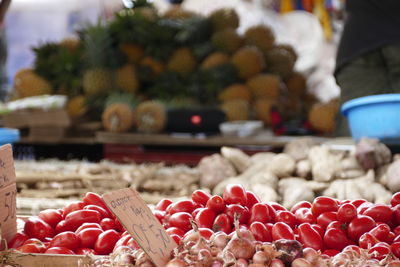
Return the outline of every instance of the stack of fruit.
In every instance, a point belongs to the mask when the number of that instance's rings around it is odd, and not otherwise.
[[[162,15],[146,1],[140,1],[140,5],[135,5],[135,9],[126,9],[116,14],[112,20],[83,28],[79,33],[79,39],[66,39],[59,43],[48,43],[34,48],[36,55],[34,68],[22,70],[15,75],[15,97],[24,97],[43,94],[66,94],[71,97],[67,108],[72,117],[77,118],[85,116],[95,119],[102,119],[104,128],[109,131],[118,132],[126,132],[135,127],[141,132],[158,132],[164,129],[166,122],[166,109],[178,107],[209,106],[220,106],[226,113],[228,120],[246,120],[252,118],[262,120],[267,126],[287,121],[305,121],[310,110],[310,119],[316,131],[327,132],[331,131],[338,104],[323,105],[310,108],[316,100],[307,93],[305,77],[293,70],[297,57],[295,50],[290,46],[276,44],[273,31],[267,25],[258,25],[248,28],[243,35],[239,35],[237,29],[240,23],[239,17],[233,9],[222,9],[214,11],[209,17],[204,17],[175,6]],[[271,110],[274,106],[280,117],[279,121],[271,121]]]

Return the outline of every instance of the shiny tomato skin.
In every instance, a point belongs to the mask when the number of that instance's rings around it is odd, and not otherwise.
[[[127,246],[127,244],[130,238],[133,238],[129,235],[122,235],[118,241],[116,243],[114,247],[114,251],[117,247],[123,246]],[[97,236],[95,241],[96,241],[98,236]]]
[[[296,211],[295,215],[296,219],[300,225],[302,223],[307,223],[311,224],[316,222],[316,218],[315,216],[310,209],[306,208],[300,208]]]
[[[252,192],[250,191],[246,191],[246,195],[247,199],[246,207],[250,210],[255,204],[260,203],[260,201],[258,197]]]
[[[166,232],[170,235],[175,234],[181,237],[183,237],[185,234],[185,232],[181,229],[177,227],[170,227],[166,229]]]
[[[332,221],[326,228],[326,230],[333,228],[341,230],[347,232],[347,225],[342,223],[338,221]]]
[[[55,209],[45,209],[47,210],[40,211],[38,215],[39,218],[46,222],[53,228],[55,228],[58,223],[63,219],[63,215],[62,214],[59,210]]]
[[[116,218],[114,220],[115,226],[115,230],[116,230],[122,233],[122,232],[126,231],[126,230],[119,220],[120,219]]]
[[[225,189],[223,193],[223,198],[226,204],[238,204],[242,206],[246,206],[247,202],[247,196],[246,191],[241,184],[228,184]]]
[[[27,241],[29,238],[29,236],[23,233],[17,232],[13,238],[7,243],[7,247],[11,249],[12,248],[17,248],[23,245],[25,241]]]
[[[298,226],[298,232],[301,242],[305,247],[309,247],[314,249],[317,250],[321,250],[323,247],[323,242],[322,238],[318,232],[312,228],[312,226],[308,223],[303,223]]]
[[[333,249],[328,249],[326,250],[325,250],[321,253],[324,255],[326,255],[330,257],[333,257],[339,253],[340,253],[340,251]]]
[[[320,196],[316,198],[315,198],[312,204],[311,211],[315,216],[317,216],[325,212],[333,211],[334,212],[338,210],[338,204],[336,200],[332,198],[328,197]]]
[[[272,216],[271,212],[272,208],[267,207],[269,206],[268,204],[256,203],[258,204],[254,204],[250,211],[250,215],[249,224],[253,223],[254,222],[258,222],[265,223],[272,222],[275,216]]]
[[[61,221],[56,225],[55,230],[55,234],[62,233],[60,232],[70,231],[71,229],[70,230],[66,224],[66,222],[67,221],[63,220]]]
[[[338,250],[340,251],[349,245],[349,241],[346,235],[343,231],[340,230],[335,228],[331,228],[326,231],[323,239],[325,244],[327,248],[332,249]]]
[[[368,200],[361,199],[357,199],[350,202],[352,204],[357,208],[364,203],[368,202],[366,201]]]
[[[396,225],[400,225],[400,204],[397,205],[392,208],[392,218],[394,222]]]
[[[174,240],[177,245],[179,245],[182,239],[183,238],[177,235],[173,234],[170,236],[173,240]]]
[[[71,250],[67,248],[61,247],[52,247],[48,248],[44,253],[47,254],[63,254],[74,255],[75,253]]]
[[[350,203],[346,203],[339,206],[339,208],[337,214],[337,216],[338,220],[345,223],[349,222],[355,218],[357,217],[357,207]]]
[[[34,243],[28,243],[30,244],[25,244],[15,249],[17,250],[24,253],[43,253],[45,250],[45,246],[43,244],[41,245]]]
[[[155,210],[153,210],[153,214],[161,224],[162,224],[165,217],[165,211]]]
[[[373,206],[373,204],[369,202],[365,202],[363,203],[359,206],[357,208],[357,213],[361,215],[369,208]]]
[[[369,231],[375,227],[376,225],[375,221],[370,217],[368,216],[363,215],[359,215],[358,217],[352,220],[349,224],[347,229],[347,233],[348,237],[356,242],[357,242],[361,235]]]
[[[79,247],[80,247],[80,240],[77,235],[73,232],[69,231],[65,232],[63,232],[58,234],[55,236],[54,236],[49,245],[49,247],[62,247],[67,248],[73,251]]]
[[[337,212],[329,211],[331,212],[325,212],[321,214],[318,216],[316,221],[318,225],[319,225],[325,229],[332,221],[337,221]]]
[[[77,201],[69,204],[62,209],[63,211],[63,218],[64,218],[70,213],[74,211],[81,210],[83,209],[85,205],[83,201]]]
[[[376,221],[374,222],[380,222],[387,223],[390,219],[391,221],[393,211],[392,210],[389,206],[381,204],[375,204],[374,206],[370,207],[363,212],[362,214],[370,217]]]
[[[216,213],[211,209],[207,208],[204,208],[200,210],[195,217],[195,221],[197,224],[199,228],[207,228],[211,229],[213,226],[214,221],[216,217]]]
[[[272,237],[270,232],[269,232],[267,228],[263,223],[257,221],[252,223],[251,224],[249,228],[250,232],[252,233],[254,237],[257,241],[266,242],[270,242],[272,241]]]
[[[240,224],[247,224],[248,221],[250,216],[249,210],[246,207],[239,204],[231,204],[227,205],[225,212],[228,216],[231,222],[234,222],[235,213],[236,214],[238,215],[238,219]]]
[[[164,198],[159,201],[155,207],[155,210],[165,211],[167,209],[169,205],[173,203],[170,199],[168,199]]]
[[[195,218],[200,211],[204,209],[205,208],[199,208],[195,209],[192,213],[192,217]]]
[[[170,226],[179,228],[185,232],[189,231],[192,227],[190,221],[191,220],[193,219],[191,214],[186,212],[179,212],[172,214],[171,217],[170,216],[169,221]]]
[[[379,243],[379,241],[376,237],[369,233],[364,233],[364,235],[363,233],[359,239],[358,244],[361,248],[362,248],[366,249],[373,246],[378,243]]]
[[[104,231],[98,228],[88,228],[81,230],[77,235],[78,239],[80,240],[81,246],[82,247],[89,248],[93,248],[96,241],[99,235],[104,232]]]
[[[393,195],[390,202],[391,206],[394,207],[398,205],[399,203],[400,205],[400,192],[398,192],[394,194]]]
[[[183,200],[170,204],[166,210],[166,213],[171,215],[178,212],[183,212],[190,213],[190,214],[195,210],[195,206],[193,201],[189,200]]]
[[[193,202],[198,203],[204,206],[205,206],[208,200],[211,196],[212,195],[204,190],[195,190],[192,194],[192,196],[191,197]]]
[[[400,242],[395,242],[393,243],[392,243],[390,247],[392,252],[394,255],[395,256],[398,258],[400,258]]]
[[[92,205],[98,206],[102,208],[108,212],[111,217],[111,213],[109,209],[99,194],[92,192],[87,192],[84,197],[83,200],[85,206]]]
[[[290,209],[290,213],[291,212],[294,214],[298,209],[302,208],[306,208],[310,209],[312,206],[312,204],[310,202],[306,201],[301,201],[297,203]]]
[[[276,211],[282,210],[283,211],[287,211],[287,209],[278,203],[274,202],[268,202],[267,204],[270,206]]]
[[[94,249],[90,248],[78,248],[75,252],[76,255],[97,255],[97,254]]]
[[[369,231],[369,233],[373,235],[375,237],[380,241],[385,242],[387,242],[389,235],[390,231],[391,231],[390,227],[386,224],[378,224],[378,225]]]
[[[297,220],[295,216],[292,212],[288,211],[284,211],[280,210],[276,212],[275,222],[283,222],[290,226],[292,228],[294,228],[297,224]]]
[[[220,214],[215,218],[212,229],[215,232],[222,231],[228,234],[230,233],[232,228],[231,226],[231,222],[227,214],[223,213],[221,214]]]
[[[99,212],[100,216],[101,219],[106,218],[110,218],[109,213],[103,208],[99,206],[95,205],[86,205],[84,208],[84,210],[94,210]]]
[[[99,225],[101,224],[95,223],[83,223],[75,232],[75,234],[77,234],[84,229],[91,228],[96,228],[101,229],[103,228]]]
[[[320,235],[322,237],[324,236],[325,232],[324,228],[321,226],[317,224],[311,224],[312,228],[317,231]]]
[[[26,222],[24,226],[24,233],[28,235],[30,237],[36,238],[42,241],[47,237],[53,237],[55,233],[52,227],[47,223],[41,219],[37,217],[30,217]]]
[[[80,226],[84,223],[88,222],[95,223],[100,223],[100,214],[98,211],[92,210],[78,210],[70,213],[65,217],[65,221],[66,227],[72,231],[74,231]]]
[[[274,224],[272,228],[272,239],[273,241],[281,239],[295,240],[294,234],[292,228],[286,224],[282,222],[278,222]]]
[[[94,246],[94,250],[100,255],[106,255],[110,254],[113,250],[115,245],[119,239],[120,235],[117,231],[113,230],[107,230],[100,234],[97,239]]]
[[[390,252],[390,247],[380,243],[378,243],[368,250],[368,254],[372,256],[371,257],[380,261],[387,257],[387,256]]]

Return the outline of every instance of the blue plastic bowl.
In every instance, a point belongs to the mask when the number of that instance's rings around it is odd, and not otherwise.
[[[381,140],[400,139],[400,94],[383,94],[381,95],[373,95],[354,99],[347,102],[342,105],[341,110],[342,114],[347,117],[353,139],[358,140],[363,137],[377,138]]]
[[[20,134],[19,130],[15,129],[7,128],[0,128],[0,146],[3,145],[8,144],[12,144],[20,140]]]

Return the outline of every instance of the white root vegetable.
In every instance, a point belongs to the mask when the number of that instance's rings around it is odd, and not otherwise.
[[[296,170],[295,172],[296,176],[300,177],[305,178],[305,179],[309,177],[311,172],[311,165],[309,160],[308,159],[304,159],[299,161],[296,163]]]
[[[390,162],[391,158],[391,153],[388,147],[382,143],[377,139],[367,138],[363,138],[356,144],[356,156],[361,165],[365,169],[374,169],[379,167]]]
[[[288,155],[286,154],[280,153],[273,157],[269,165],[269,171],[276,175],[277,177],[282,178],[291,176],[294,173],[296,166],[295,160]]]
[[[392,192],[396,192],[400,190],[400,160],[396,160],[388,166],[386,173],[386,185]]]
[[[344,154],[339,153],[335,153],[331,152],[327,146],[320,146],[312,147],[309,152],[308,158],[311,164],[312,168],[312,176],[314,180],[322,182],[326,182],[330,181],[335,178],[336,173],[341,169],[341,160]]]
[[[285,145],[283,152],[288,155],[292,157],[295,161],[299,161],[305,159],[307,159],[309,151],[311,148],[317,145],[315,141],[312,138],[308,137],[302,137],[304,138],[299,138],[292,141]]]
[[[213,155],[202,158],[197,167],[201,174],[200,179],[200,185],[203,187],[212,189],[216,185],[222,181],[227,178],[236,176],[236,172],[232,164],[225,158],[218,154],[213,154]]]
[[[292,207],[295,204],[300,201],[308,201],[312,202],[315,197],[315,193],[309,186],[307,181],[301,178],[297,178],[291,177],[292,178],[287,178],[279,180],[279,192],[282,197],[282,205],[288,208]]]
[[[340,163],[341,163],[341,165],[336,174],[336,178],[344,179],[351,178],[356,178],[365,175],[365,172],[361,165],[358,162],[355,156],[356,155],[348,155],[348,156],[342,159]]]
[[[228,159],[239,173],[241,173],[245,171],[251,164],[251,162],[250,157],[241,150],[236,148],[228,147],[222,147],[221,149],[221,153],[224,158]]]
[[[269,162],[276,154],[272,152],[259,152],[254,154],[250,157],[251,163],[251,165],[258,164],[260,162]]]

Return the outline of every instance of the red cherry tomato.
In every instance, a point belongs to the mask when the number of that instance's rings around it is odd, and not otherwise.
[[[73,232],[68,231],[66,232],[60,233],[55,236],[51,241],[49,245],[49,247],[64,247],[69,249],[73,251],[79,247],[80,245],[80,241],[76,234]]]
[[[165,217],[165,211],[155,210],[153,210],[154,217],[155,216],[158,220],[161,224],[162,224]]]
[[[85,204],[81,201],[77,201],[69,204],[63,208],[63,216],[64,218],[70,213],[74,211],[81,210],[84,208]]]
[[[251,208],[250,215],[249,224],[256,222],[266,223],[274,221],[273,220],[273,216],[269,213],[274,209],[267,207],[270,205],[266,204],[257,203]]]
[[[332,212],[333,211],[329,212],[325,212],[321,214],[318,216],[316,221],[318,225],[319,225],[325,229],[332,221],[337,221],[337,212]]]
[[[55,229],[55,234],[56,234],[63,232],[71,230],[67,228],[69,227],[67,226],[65,220],[60,221],[56,226]]]
[[[311,225],[308,223],[304,223],[298,226],[298,232],[301,243],[306,247],[308,247],[312,248],[316,250],[321,250],[323,247],[323,242],[322,238],[317,231],[313,229]]]
[[[303,223],[309,223],[311,224],[316,222],[316,218],[314,214],[312,213],[310,209],[306,208],[300,208],[296,211],[295,216],[297,220],[300,224]]]
[[[348,226],[347,233],[350,239],[351,239],[357,242],[360,237],[362,234],[367,232],[374,228],[376,225],[375,221],[370,217],[368,216],[363,215],[359,215],[359,216],[351,221]]]
[[[155,207],[155,210],[165,211],[168,207],[169,205],[173,203],[170,199],[166,199],[164,198],[159,201]]]
[[[341,230],[345,232],[347,232],[347,225],[337,221],[332,221],[326,228],[326,230],[333,228]]]
[[[129,239],[132,238],[129,234],[127,235],[122,235],[118,241],[117,241],[115,245],[114,250],[119,247],[122,246],[127,246]],[[98,235],[95,240],[93,244],[94,246],[94,244],[97,239]]]
[[[48,254],[65,254],[74,255],[75,253],[71,250],[67,248],[61,247],[53,247],[49,248],[43,253]]]
[[[322,237],[324,236],[325,232],[324,228],[321,228],[323,227],[317,224],[311,224],[312,228],[317,231],[320,235]]]
[[[84,210],[94,210],[99,212],[100,216],[101,219],[106,218],[110,218],[110,216],[108,212],[103,208],[99,206],[93,205],[86,205],[84,208]]]
[[[195,207],[194,202],[190,200],[181,200],[168,206],[167,210],[166,208],[166,213],[171,215],[178,212],[183,212],[190,213],[190,214],[194,211]]]
[[[380,204],[375,204],[374,206],[370,207],[363,212],[362,214],[370,217],[376,221],[377,222],[383,222],[385,223],[392,219],[392,213],[393,213],[390,207],[386,205]]]
[[[311,211],[315,216],[317,216],[325,212],[333,211],[337,211],[338,209],[338,204],[336,200],[332,198],[328,197],[321,196],[316,198],[315,198],[312,204]]]
[[[400,204],[396,205],[396,206],[392,208],[392,218],[394,222],[396,225],[400,225]]]
[[[281,239],[295,240],[294,234],[292,228],[286,224],[282,222],[278,222],[274,224],[272,228],[272,239],[273,241]]]
[[[195,222],[197,223],[198,227],[203,228],[207,228],[211,229],[213,226],[214,221],[216,217],[216,213],[211,209],[207,208],[204,208],[198,212],[195,218]]]
[[[84,223],[74,232],[77,234],[84,229],[91,228],[96,228],[101,229],[103,228],[99,225],[101,224],[95,223]]]
[[[246,191],[246,195],[247,199],[246,207],[250,210],[255,204],[260,203],[260,201],[258,197],[252,192],[250,191]]]
[[[40,240],[43,240],[47,237],[53,237],[55,233],[52,227],[47,223],[41,219],[37,217],[30,217],[26,222],[24,226],[24,233],[28,235],[30,237],[36,238]]]
[[[221,213],[225,210],[226,206],[225,202],[221,196],[215,195],[214,195],[207,201],[206,206],[206,207],[211,209],[215,211],[217,214]]]
[[[276,211],[282,210],[283,211],[287,211],[287,209],[281,205],[275,202],[268,202],[267,204],[269,205]]]
[[[323,239],[325,244],[327,248],[341,251],[343,249],[350,243],[345,233],[339,229],[331,228],[326,231]]]
[[[392,243],[390,247],[393,254],[398,258],[400,258],[400,242],[394,242],[396,243]]]
[[[312,204],[310,202],[306,201],[301,201],[297,203],[290,209],[290,213],[291,212],[294,214],[298,209],[302,208],[306,208],[310,209],[312,206]]]
[[[357,217],[357,207],[350,203],[345,203],[340,206],[337,213],[337,217],[339,221],[344,222],[346,223],[351,221],[352,220]]]
[[[246,191],[241,184],[230,184],[228,185],[227,185],[223,193],[223,198],[226,204],[238,204],[244,207],[247,203],[247,196]]]
[[[324,251],[323,250],[322,255],[326,255],[330,257],[333,257],[339,253],[340,253],[340,251],[333,249],[328,249]]]
[[[222,231],[228,234],[231,232],[231,222],[227,214],[223,213],[221,214],[220,214],[215,218],[212,229],[215,232]]]
[[[394,194],[393,195],[390,202],[391,206],[394,207],[398,205],[399,203],[400,205],[400,192],[398,192]]]
[[[109,216],[106,217],[111,217],[111,213],[112,214],[107,206],[99,194],[91,192],[87,192],[84,197],[83,200],[83,201],[86,207],[88,205],[93,205],[98,206],[102,208],[107,211],[108,214],[109,212]]]
[[[120,235],[117,231],[113,230],[107,230],[100,234],[97,239],[94,246],[94,250],[100,255],[106,255],[110,254],[113,250],[115,245],[119,239]]]
[[[275,222],[283,222],[290,226],[292,228],[294,228],[297,224],[297,220],[295,216],[292,212],[288,211],[284,211],[280,210],[276,212]]]
[[[65,217],[65,221],[66,227],[72,231],[74,231],[80,226],[84,223],[89,222],[96,223],[100,223],[100,214],[98,211],[92,210],[78,210],[76,211],[71,212]]]
[[[93,248],[96,241],[98,237],[104,231],[98,228],[88,228],[80,231],[77,235],[77,236],[80,241],[82,247],[89,248]]]
[[[238,215],[238,219],[240,224],[245,224],[248,222],[250,214],[249,215],[249,210],[244,205],[244,207],[238,204],[229,204],[231,205],[227,205],[225,213],[227,214],[230,220],[230,221],[234,222],[234,218],[236,213]]]
[[[38,215],[38,217],[47,223],[53,228],[63,219],[62,214],[59,210],[53,209],[45,209],[47,210],[40,211]]]
[[[350,202],[352,204],[357,208],[362,204],[367,202],[367,200],[361,199],[356,199],[358,200],[354,200]]]
[[[28,244],[33,244],[31,243],[42,245],[45,243],[40,240],[36,238],[30,238],[24,242],[23,245]]]
[[[195,218],[200,211],[204,209],[205,208],[199,208],[195,209],[192,213],[192,217]]]
[[[125,230],[123,226],[119,220],[117,219],[119,218],[115,218],[114,220],[115,226],[115,230],[116,230],[120,232],[124,232]]]
[[[358,244],[358,245],[362,248],[366,249],[371,247],[378,243],[379,243],[379,241],[376,237],[369,233],[364,233],[364,235],[363,233],[359,239]]]
[[[369,233],[378,239],[379,241],[386,242],[389,236],[390,231],[390,227],[386,224],[380,224],[378,225],[369,231]]]
[[[181,229],[185,232],[189,231],[192,227],[190,221],[191,220],[193,219],[191,214],[190,214],[186,212],[179,212],[172,214],[171,217],[170,216],[169,221],[170,226],[175,227],[177,227]]]
[[[30,238],[26,234],[17,232],[13,238],[7,243],[9,249],[10,248],[17,248],[23,245],[25,241],[26,241]]]
[[[368,250],[368,253],[371,257],[380,261],[387,257],[387,256],[390,252],[390,247],[386,245],[381,243],[378,243]]]
[[[17,248],[18,251],[25,253],[43,253],[45,250],[45,246],[42,244],[32,243],[28,243],[30,244],[25,244]]]
[[[198,230],[201,236],[205,238],[207,240],[209,240],[213,234],[214,233],[211,229],[207,228],[198,228]],[[184,238],[189,235],[190,235],[195,231],[192,229],[188,231],[183,237]]]
[[[211,196],[211,194],[203,190],[195,190],[192,194],[191,199],[192,197],[193,202],[198,203],[204,206],[205,206],[207,202]]]
[[[365,202],[363,203],[359,206],[357,208],[357,213],[362,215],[367,209],[373,206],[373,204],[369,202]]]
[[[101,229],[106,230],[114,229],[115,231],[116,227],[115,220],[110,218],[105,218],[100,221],[100,223]]]
[[[270,232],[269,232],[267,228],[263,223],[259,222],[252,222],[249,229],[250,230],[254,237],[257,241],[266,242],[270,242],[272,241],[272,237]]]
[[[179,245],[182,239],[183,238],[177,235],[173,234],[172,233],[171,237],[175,242],[178,246]]]
[[[76,255],[97,255],[97,253],[93,250],[95,249],[89,248],[78,248],[75,252]]]
[[[170,227],[166,229],[166,232],[171,236],[173,234],[175,234],[181,237],[182,237],[186,234],[185,233],[182,229],[175,227]]]

